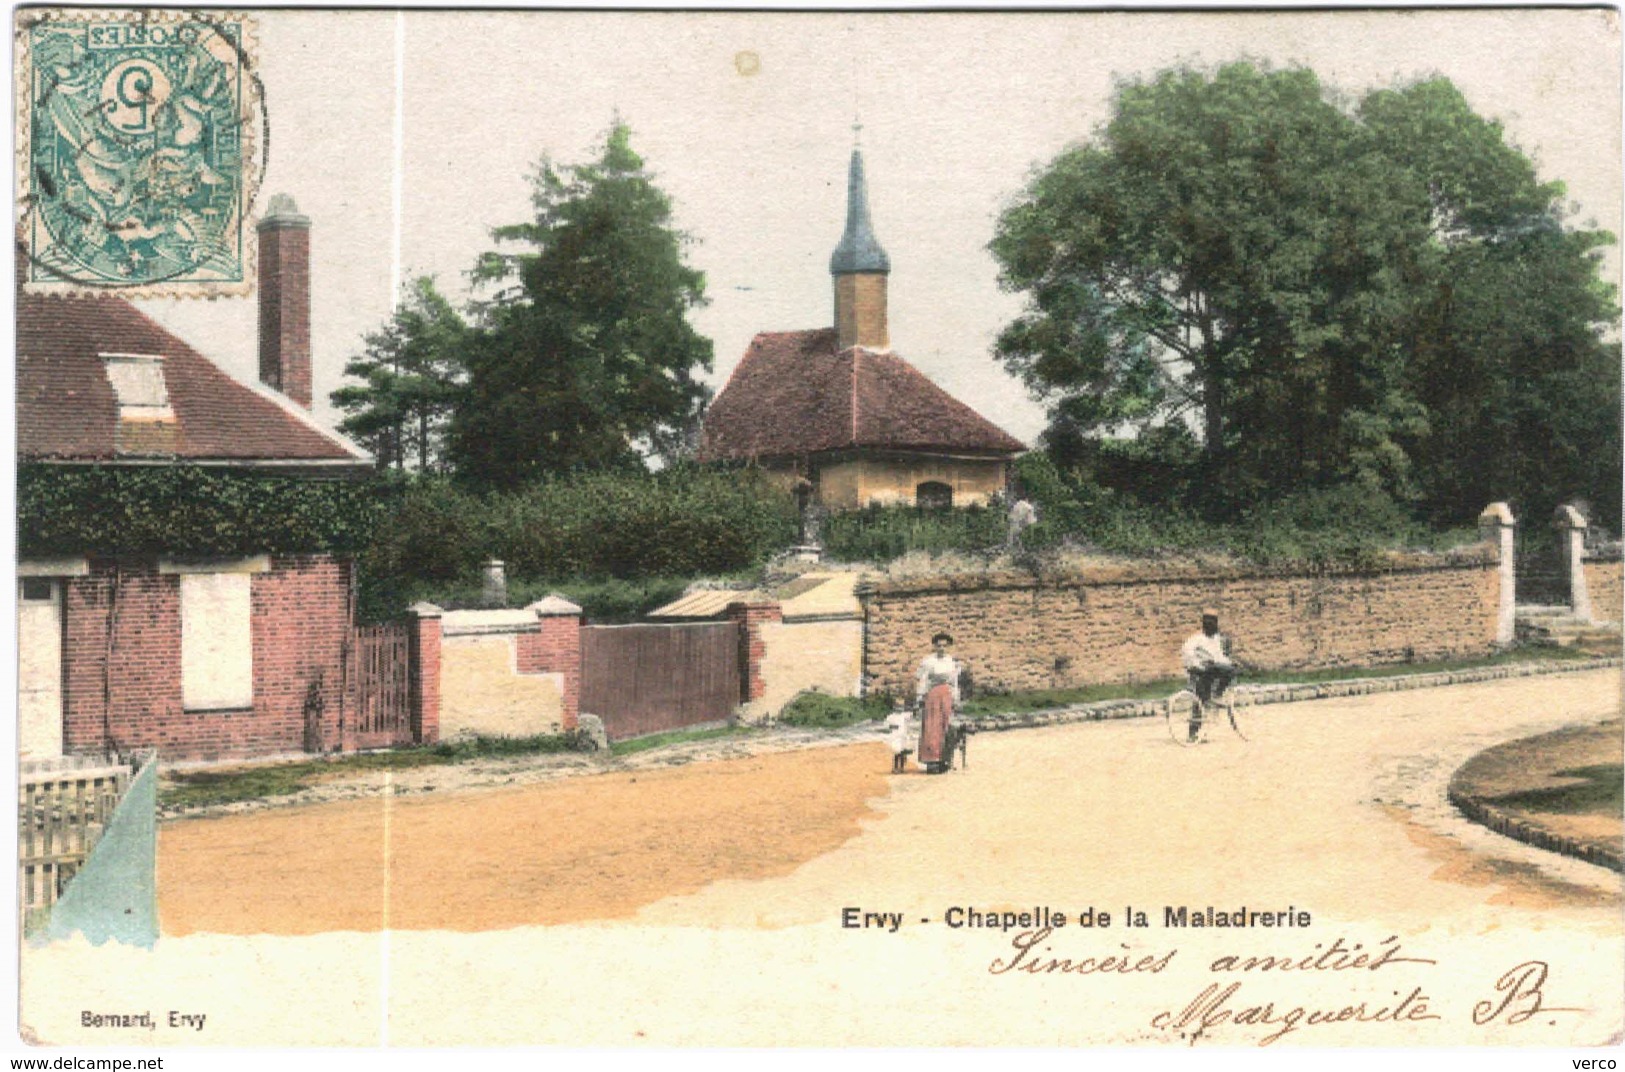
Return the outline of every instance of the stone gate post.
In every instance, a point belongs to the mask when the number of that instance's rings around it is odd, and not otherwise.
[[[482,605],[491,608],[502,608],[507,606],[508,595],[504,561],[491,558],[482,565]]]
[[[1498,555],[1499,593],[1495,644],[1510,645],[1515,637],[1516,595],[1515,540],[1515,520],[1507,503],[1498,501],[1487,506],[1478,518],[1480,537],[1494,546]]]
[[[1553,521],[1562,555],[1563,567],[1567,580],[1571,614],[1588,622],[1592,620],[1592,608],[1584,568],[1586,520],[1574,505],[1561,505],[1556,510]]]

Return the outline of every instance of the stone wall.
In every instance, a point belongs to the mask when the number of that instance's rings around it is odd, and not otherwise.
[[[443,739],[473,735],[518,737],[560,732],[563,721],[563,683],[561,674],[520,674],[515,667],[515,636],[449,636],[442,640],[440,733]]]
[[[1351,667],[1486,654],[1496,641],[1499,587],[1495,554],[1487,544],[1442,555],[1391,556],[1380,569],[1294,574],[1242,568],[1136,563],[1099,567],[1058,579],[1037,580],[1022,574],[882,582],[863,591],[867,617],[865,667],[872,689],[912,694],[914,671],[935,633],[944,629],[955,636],[955,653],[969,668],[977,689],[1018,691],[1175,678],[1181,674],[1180,645],[1198,626],[1201,607],[1216,606],[1239,661],[1256,669]]]
[[[1588,554],[1584,561],[1584,574],[1592,615],[1595,619],[1605,621],[1622,621],[1622,609],[1625,605],[1625,585],[1622,581],[1622,563],[1617,549],[1609,553],[1604,553],[1594,557]]]

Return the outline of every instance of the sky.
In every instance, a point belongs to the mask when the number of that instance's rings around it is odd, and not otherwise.
[[[453,298],[467,297],[466,274],[496,226],[528,218],[529,172],[544,153],[563,164],[591,160],[617,114],[675,207],[676,225],[692,238],[688,260],[707,275],[709,304],[692,319],[716,345],[711,383],[720,390],[755,332],[828,326],[833,320],[828,258],[844,225],[846,168],[859,118],[875,231],[891,258],[890,319],[893,348],[934,380],[1028,443],[1044,428],[1044,409],[991,358],[993,339],[1022,308],[1021,296],[1001,292],[988,246],[999,214],[1040,164],[1094,133],[1107,116],[1114,84],[1184,63],[1207,67],[1239,58],[1308,66],[1351,99],[1370,89],[1442,73],[1535,160],[1543,178],[1564,180],[1578,221],[1621,232],[1619,15],[1608,10],[1505,10],[1364,12],[947,14],[363,11],[274,10],[260,13],[257,56],[271,140],[254,217],[272,193],[289,192],[313,222],[313,349],[318,418],[338,419],[326,402],[365,333],[384,323],[403,279],[431,273]],[[244,379],[256,375],[254,299],[146,300],[142,307]],[[1612,251],[1605,269],[1617,283],[1620,258]]]

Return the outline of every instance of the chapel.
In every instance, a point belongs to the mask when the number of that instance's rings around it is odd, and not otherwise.
[[[701,462],[757,464],[826,509],[856,509],[876,503],[942,507],[984,504],[1005,488],[1011,459],[1025,449],[1022,443],[943,390],[892,350],[888,329],[889,257],[875,236],[870,217],[862,153],[855,147],[850,158],[846,228],[830,259],[834,298],[833,327],[758,333],[704,419],[698,455]]]

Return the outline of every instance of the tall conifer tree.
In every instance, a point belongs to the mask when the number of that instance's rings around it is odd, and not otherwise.
[[[533,177],[533,219],[493,230],[501,249],[482,255],[473,277],[488,293],[474,308],[479,332],[468,352],[469,383],[453,424],[453,451],[458,475],[479,487],[513,487],[546,475],[575,470],[641,466],[644,457],[676,454],[709,395],[696,376],[712,367],[712,344],[694,330],[687,316],[704,302],[704,276],[683,261],[689,238],[672,227],[672,206],[631,146],[630,129],[617,120],[597,160],[583,165],[558,165],[544,158]]]

